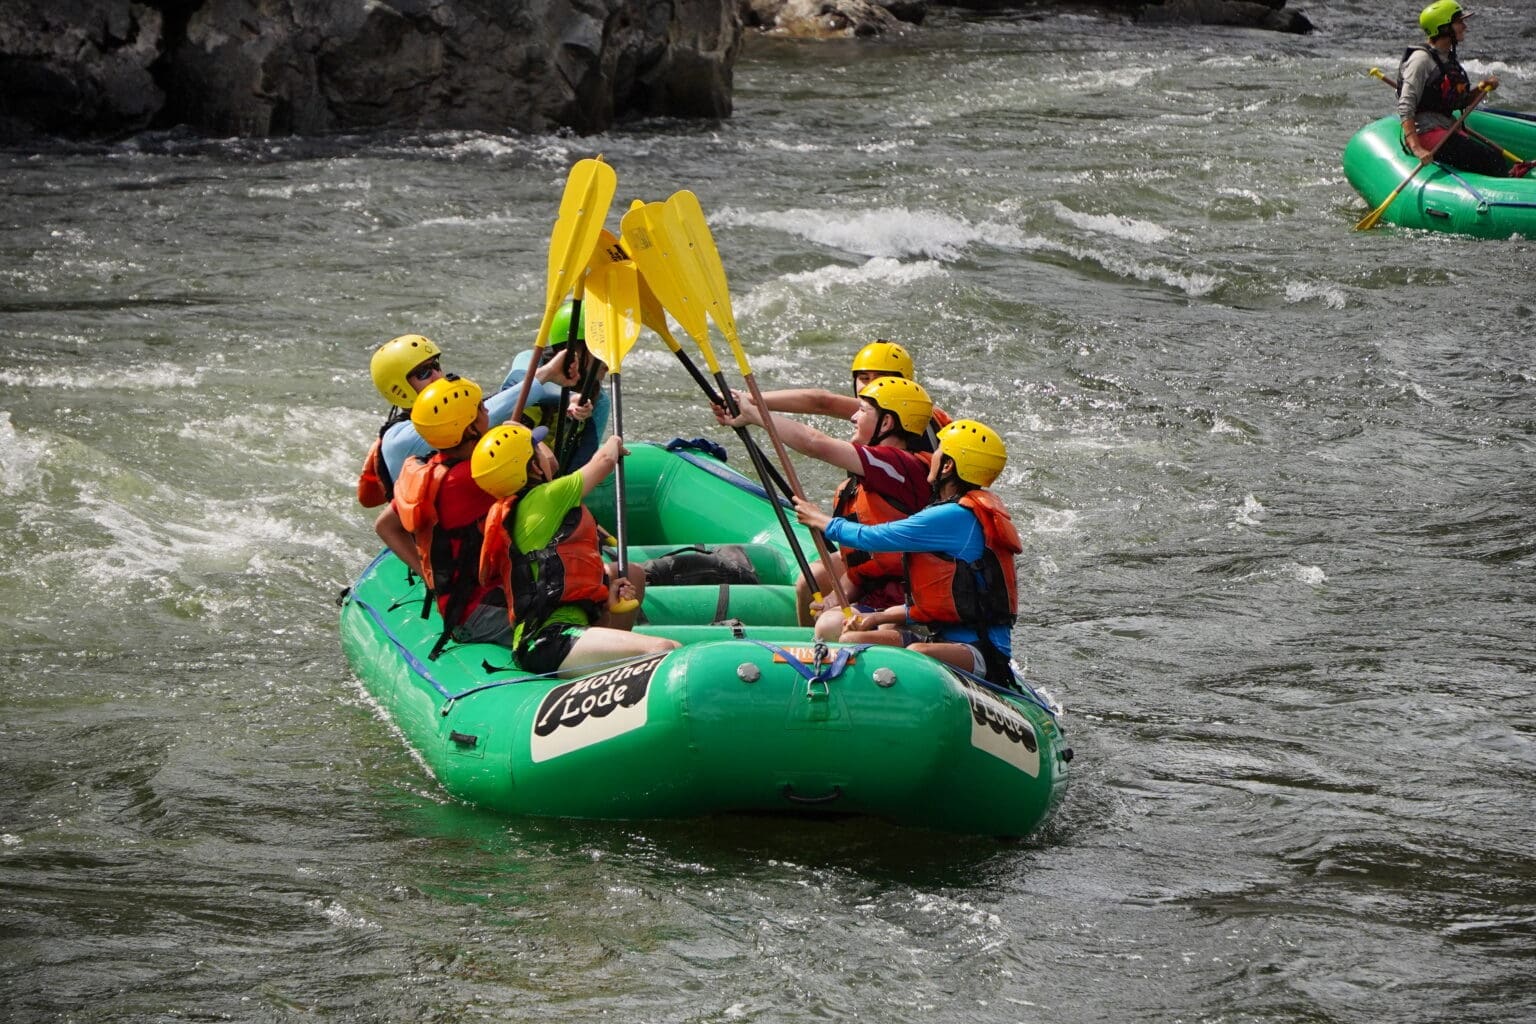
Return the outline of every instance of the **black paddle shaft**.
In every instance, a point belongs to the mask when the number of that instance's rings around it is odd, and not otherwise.
[[[769,481],[773,474],[772,467],[763,451],[750,436],[745,427],[737,427],[738,432],[741,436],[764,489],[768,492],[769,502],[790,545],[795,559],[811,593],[818,593],[814,575],[790,523],[782,503],[774,493]],[[739,408],[722,372],[718,372],[714,375],[720,387],[721,403],[732,417],[739,415]],[[794,494],[786,486],[784,492],[787,497]]]

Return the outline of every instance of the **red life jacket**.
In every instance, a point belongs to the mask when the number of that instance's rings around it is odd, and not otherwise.
[[[904,554],[908,584],[909,617],[916,622],[961,624],[972,628],[984,637],[987,626],[1012,625],[1018,613],[1015,556],[1023,550],[1020,538],[1007,510],[991,491],[976,489],[965,492],[955,500],[976,515],[982,528],[985,551],[975,562],[962,562],[951,556],[933,552],[911,552]]]
[[[879,494],[866,487],[862,476],[851,473],[839,486],[834,498],[833,516],[866,525],[879,525],[908,517],[917,510]],[[904,578],[905,571],[901,552],[869,552],[843,545],[843,555],[849,579],[862,593],[871,593],[887,582]],[[928,453],[917,452],[924,462],[928,462]]]
[[[511,539],[517,495],[500,499],[485,516],[485,543],[480,552],[479,579],[484,584],[500,582],[509,596],[508,613],[511,624],[540,624],[559,607],[573,604],[581,608],[590,622],[595,621],[608,601],[609,589],[601,552],[601,534],[596,520],[583,504],[569,511],[549,544],[535,552],[519,553]]]
[[[458,528],[441,528],[439,522],[438,497],[444,480],[452,467],[463,460],[450,460],[440,452],[425,460],[416,457],[406,460],[395,488],[394,506],[404,528],[413,535],[421,561],[424,581],[430,593],[435,595],[445,626],[445,637],[464,620],[479,584],[477,569],[481,556],[483,520],[477,520]]]
[[[1452,118],[1469,102],[1471,85],[1469,78],[1459,61],[1454,49],[1444,58],[1435,46],[1423,44],[1405,50],[1399,66],[1399,95],[1407,61],[1415,51],[1426,51],[1434,62],[1436,70],[1419,102],[1419,111],[1435,112]]]

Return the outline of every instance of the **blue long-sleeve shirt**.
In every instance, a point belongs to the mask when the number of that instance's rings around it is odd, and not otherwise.
[[[978,560],[985,551],[984,534],[976,514],[958,503],[948,502],[929,506],[908,517],[883,524],[863,525],[840,518],[833,518],[824,531],[827,538],[836,543],[867,551],[920,552],[940,553],[967,562]],[[928,624],[940,639],[951,642],[974,644],[979,637],[975,629],[961,624]],[[988,636],[994,646],[1006,656],[1011,656],[1011,632],[1008,626],[988,626]]]
[[[381,453],[391,479],[398,480],[405,461],[412,456],[428,458],[435,450],[422,438],[409,418],[404,418],[393,425],[385,432],[381,444]],[[491,426],[499,425],[510,419],[515,406],[518,392],[505,387],[501,390],[484,398]]]

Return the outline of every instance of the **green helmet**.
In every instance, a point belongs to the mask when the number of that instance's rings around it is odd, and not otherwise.
[[[1458,18],[1466,18],[1463,10],[1456,0],[1437,0],[1423,9],[1419,17],[1419,22],[1429,39],[1436,39],[1444,32],[1449,30],[1453,22]]]
[[[551,326],[546,346],[552,348],[566,344],[570,339],[570,328],[574,304],[573,300],[567,300],[556,312],[551,322]],[[576,338],[580,340],[585,340],[585,330],[584,323],[577,323]]]
[[[889,376],[876,379],[858,392],[859,397],[870,401],[877,409],[894,415],[899,422],[902,430],[912,434],[921,434],[927,429],[932,413],[933,403],[925,390],[916,382],[900,377]]]

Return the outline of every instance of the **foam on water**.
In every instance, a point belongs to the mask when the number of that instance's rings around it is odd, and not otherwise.
[[[1027,237],[1014,226],[987,222],[972,223],[965,218],[942,213],[897,207],[848,212],[808,208],[755,212],[725,206],[712,220],[720,225],[762,227],[785,232],[828,247],[872,257],[922,256],[942,261],[958,260],[967,248],[978,245],[1024,246]]]
[[[0,410],[0,496],[15,497],[32,492],[40,481],[47,448],[46,442],[38,435],[18,433],[14,425],[9,411]]]
[[[1078,227],[1119,238],[1142,243],[1151,243],[1164,241],[1172,237],[1172,232],[1151,222],[1114,214],[1098,215],[1077,212],[1058,202],[1053,202],[1049,205],[1063,221]]]

